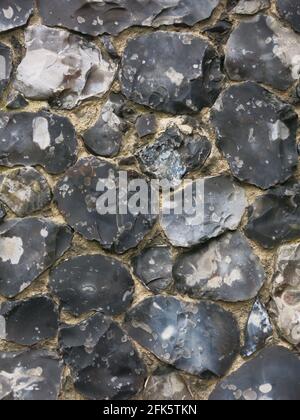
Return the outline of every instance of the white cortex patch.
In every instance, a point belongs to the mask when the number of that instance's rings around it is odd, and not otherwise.
[[[44,150],[48,148],[51,144],[51,140],[49,130],[49,126],[48,121],[46,118],[42,117],[38,117],[33,120],[33,142],[37,144],[41,150]]]
[[[16,237],[8,238],[10,237],[6,237],[4,238],[0,238],[0,259],[4,262],[8,262],[9,260],[11,264],[15,265],[19,264],[21,258],[24,253],[23,242],[21,238]]]

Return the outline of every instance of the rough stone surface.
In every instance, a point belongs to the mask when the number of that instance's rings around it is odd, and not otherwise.
[[[48,183],[45,177],[33,168],[27,167],[25,168],[17,169],[5,172],[3,175],[0,175],[0,200],[8,206],[17,216],[22,217],[27,216],[37,211],[41,210],[51,202],[51,191]]]
[[[31,346],[42,341],[55,338],[58,330],[58,311],[56,306],[51,298],[47,296],[39,296],[20,301],[13,301],[5,302],[0,305],[0,338],[12,342],[22,345]]]
[[[95,36],[106,33],[115,35],[132,26],[152,26],[156,27],[164,25],[184,24],[190,26],[209,18],[221,0],[151,0],[146,2],[143,0],[120,0],[113,2],[106,0],[102,1],[78,0],[53,0],[50,2],[43,0],[38,0],[38,5],[45,24],[51,26],[63,26],[82,33]]]
[[[162,246],[154,246],[144,249],[142,252],[132,259],[132,264],[134,273],[145,287],[155,293],[159,293],[169,288],[173,282],[172,270],[173,266],[173,256],[170,247]]]
[[[1,43],[0,44],[0,98],[8,84],[9,83],[12,70],[12,54],[11,49],[7,46]],[[0,8],[0,13],[1,13],[1,9]],[[0,20],[1,18],[1,14],[0,15]]]
[[[65,361],[71,368],[75,379],[75,386],[77,390],[88,398],[94,400],[124,400],[134,396],[140,391],[146,378],[146,370],[144,365],[139,356],[137,351],[123,330],[114,322],[100,314],[97,314],[87,320],[77,325],[65,325],[60,329],[59,338],[59,345]]]
[[[0,224],[0,294],[8,298],[14,297],[23,291],[58,259],[63,255],[70,246],[72,238],[72,233],[69,227],[65,225],[59,225],[48,219],[36,218],[26,218],[22,219],[11,219]]]
[[[102,110],[99,118],[95,125],[87,130],[83,135],[84,142],[89,151],[97,155],[105,157],[114,157],[119,153],[122,143],[124,135],[128,129],[129,126],[124,117],[124,109],[126,105],[126,99],[121,94],[112,94]]]
[[[249,317],[245,331],[245,344],[241,352],[244,357],[249,357],[258,351],[264,348],[266,343],[273,335],[273,328],[266,308],[258,298],[254,304]]]
[[[283,91],[289,88],[299,79],[300,65],[300,36],[273,17],[265,15],[259,15],[248,20],[241,22],[231,35],[226,47],[226,52],[225,67],[231,79],[237,81],[250,80],[266,84]]]
[[[19,93],[15,91],[14,91],[9,95],[8,100],[6,107],[10,110],[19,110],[24,108],[28,106],[30,104],[29,103],[24,97],[24,96]]]
[[[122,69],[120,77],[123,92],[130,100],[157,110],[174,114],[180,114],[197,112],[204,108],[212,105],[220,92],[223,78],[220,69],[220,59],[212,46],[202,39],[189,33],[163,32],[159,31],[151,34],[142,35],[129,41],[125,49],[122,61]]]
[[[88,312],[99,311],[109,315],[118,315],[125,311],[133,301],[134,283],[129,271],[117,260],[99,255],[84,255],[64,261],[51,271],[49,285],[51,290],[59,299],[64,310],[78,316]]]
[[[17,28],[26,24],[29,18],[33,12],[34,6],[34,0],[1,0],[0,15],[0,32],[7,31],[11,29]]]
[[[280,15],[292,26],[295,31],[300,32],[300,4],[299,0],[276,0],[276,3],[277,9]]]
[[[224,375],[232,364],[239,349],[239,334],[236,322],[232,315],[215,304],[209,303],[190,304],[171,297],[157,296],[143,301],[128,312],[125,322],[125,327],[131,337],[165,363],[172,365],[176,368],[204,378]]]
[[[179,184],[182,178],[191,171],[199,169],[204,165],[211,153],[212,146],[209,140],[205,137],[191,136],[184,135],[176,126],[172,126],[167,129],[165,133],[161,136],[152,144],[146,146],[139,150],[137,156],[141,169],[146,173],[161,180],[167,180],[175,185]]]
[[[237,5],[233,10],[234,13],[244,15],[253,15],[264,9],[268,8],[270,5],[270,0],[239,0],[238,4]]]
[[[7,213],[5,208],[0,202],[0,222],[2,222],[5,217]]]
[[[23,352],[0,352],[0,400],[18,400],[22,401],[27,400],[34,401],[57,400],[61,387],[63,366],[56,353],[45,350],[27,350]]]
[[[55,197],[59,209],[69,224],[79,233],[89,240],[94,240],[98,242],[106,249],[113,250],[118,253],[123,253],[139,244],[155,223],[156,217],[149,214],[132,214],[129,210],[126,215],[114,214],[100,214],[102,206],[98,203],[104,193],[103,182],[110,178],[113,187],[119,176],[117,167],[106,161],[91,157],[79,159],[76,165],[67,171],[64,178],[57,185],[55,191]],[[127,172],[129,181],[140,177],[136,172]],[[130,197],[127,204],[129,205]]]
[[[232,401],[239,400],[254,401],[261,400],[284,401],[298,401],[300,397],[300,383],[299,379],[300,371],[300,362],[299,357],[288,349],[279,346],[275,346],[264,350],[254,359],[243,365],[238,371],[231,375],[220,383],[212,394],[209,400],[227,400]]]
[[[158,369],[148,378],[143,392],[140,398],[144,400],[161,401],[179,401],[192,400],[193,398],[189,389],[187,385],[179,373],[174,370],[167,367],[163,367]]]
[[[76,152],[77,144],[75,131],[73,126],[68,119],[43,110],[38,112],[4,113],[0,112],[0,135],[2,140],[0,143],[0,165],[8,167],[32,165],[31,166],[41,165],[48,172],[52,174],[57,174],[63,172],[76,161]]]
[[[59,108],[71,109],[84,100],[95,97],[102,97],[109,89],[114,79],[116,71],[116,65],[111,61],[103,56],[99,48],[93,43],[79,36],[60,29],[51,29],[42,25],[32,26],[26,30],[26,42],[27,52],[17,71],[15,88],[27,98],[37,100],[49,100]]]
[[[246,235],[251,239],[256,241],[262,246],[267,249],[271,249],[279,245],[289,241],[295,240],[300,238],[300,225],[299,221],[300,213],[300,184],[293,181],[285,185],[270,190],[265,194],[257,198],[253,204],[249,207],[248,214],[249,218],[248,223],[245,229]]]
[[[149,135],[155,134],[157,129],[157,120],[155,114],[149,113],[147,114],[142,115],[137,119],[136,124],[136,129],[139,136],[141,138],[145,137]]]
[[[233,86],[224,91],[213,108],[212,115],[212,121],[217,133],[218,146],[228,161],[232,172],[239,180],[244,181],[265,189],[285,181],[291,177],[298,164],[298,157],[296,139],[298,118],[293,107],[283,102],[272,94],[255,83],[247,82],[240,85]]]
[[[245,211],[247,204],[246,198],[243,189],[233,182],[230,176],[222,176],[212,177],[197,180],[192,182],[192,194],[195,212],[185,211],[178,215],[176,210],[176,206],[180,204],[182,195],[186,192],[191,191],[191,187],[186,186],[176,191],[174,202],[170,203],[168,200],[164,200],[161,221],[161,225],[172,245],[182,247],[189,247],[203,243],[212,238],[218,237],[223,233],[229,230],[235,230],[239,225]],[[189,194],[187,193],[186,203],[189,203]],[[171,208],[171,212],[167,215],[167,210]],[[172,210],[172,203],[175,207]]]
[[[207,244],[201,246],[195,250],[181,255],[178,258],[173,269],[173,273],[175,280],[175,286],[179,293],[186,294],[193,298],[199,299],[204,297],[213,300],[221,300],[231,302],[246,301],[255,297],[264,284],[265,278],[265,272],[258,258],[253,252],[249,244],[242,234],[237,232],[233,233],[229,233],[216,240],[211,241]]]
[[[300,260],[300,244],[290,244],[282,247],[278,250],[273,281],[272,299],[270,308],[277,326],[282,336],[290,343],[296,346],[300,346],[300,302],[299,298],[300,284],[299,276]]]

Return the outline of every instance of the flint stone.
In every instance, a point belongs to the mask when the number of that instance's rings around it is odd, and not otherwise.
[[[223,78],[220,68],[220,59],[215,51],[208,42],[189,33],[163,32],[159,31],[154,33],[143,35],[129,41],[124,52],[120,77],[121,87],[123,92],[127,98],[139,104],[147,106],[155,110],[173,114],[197,113],[205,107],[211,107],[219,94],[221,89]]]
[[[300,346],[300,281],[299,277],[300,261],[300,244],[292,244],[281,247],[278,251],[275,268],[275,274],[273,280],[272,300],[270,305],[270,309],[280,333],[291,345]]]
[[[34,0],[1,0],[0,13],[0,32],[8,31],[8,30],[20,27],[26,24],[33,12],[34,8]]]
[[[300,184],[296,182],[292,181],[283,186],[271,189],[265,194],[257,198],[253,205],[249,207],[248,212],[249,219],[245,231],[247,236],[251,239],[257,242],[266,249],[271,249],[286,242],[292,241],[300,238]]]
[[[27,218],[23,219],[11,219],[0,224],[0,294],[8,298],[13,298],[24,290],[69,249],[72,239],[72,233],[69,227],[57,224],[47,219],[39,218]]]
[[[93,157],[87,157],[79,160],[76,165],[67,171],[64,178],[59,181],[54,192],[56,202],[60,211],[74,230],[89,240],[94,240],[100,243],[102,247],[108,250],[114,250],[116,253],[121,254],[138,245],[150,231],[156,222],[157,217],[151,214],[146,211],[147,214],[133,214],[130,209],[130,200],[136,193],[127,192],[127,188],[119,188],[119,172],[117,167],[103,160]],[[108,180],[112,188],[117,187],[117,214],[104,214],[102,201],[108,197],[102,193]],[[128,194],[127,211],[125,215],[121,215],[119,211],[119,198],[124,205],[124,194]],[[135,172],[131,171],[126,171],[129,183],[133,180],[141,180],[141,176]],[[140,203],[142,208],[144,203]]]
[[[99,255],[84,255],[64,261],[51,271],[49,286],[51,290],[59,299],[63,309],[77,316],[93,311],[99,311],[109,315],[118,315],[125,311],[132,302],[134,291],[134,282],[129,272],[124,265],[117,260]]]
[[[9,83],[12,70],[12,54],[11,49],[7,46],[1,43],[0,44],[0,99],[3,93],[3,92]],[[0,8],[0,26],[1,24],[1,6]]]
[[[232,28],[232,24],[229,20],[223,19],[219,21],[218,21],[213,25],[204,30],[204,34],[205,33],[213,40],[219,43],[222,43],[227,41],[228,40],[229,32],[230,32]]]
[[[172,126],[167,129],[165,133],[161,136],[152,144],[146,146],[138,151],[137,156],[142,171],[161,180],[166,180],[170,181],[172,185],[176,185],[180,184],[182,178],[191,171],[202,168],[211,153],[212,147],[211,143],[206,137],[188,136],[184,135],[176,126]]]
[[[17,216],[22,217],[26,216],[43,209],[46,206],[51,202],[51,191],[46,178],[33,168],[27,167],[6,172],[2,175],[0,175],[0,200],[8,206]]]
[[[276,89],[284,91],[288,89],[299,79],[300,70],[300,36],[290,29],[282,25],[282,23],[270,16],[263,15],[259,15],[248,20],[241,22],[231,35],[227,44],[226,49],[225,67],[230,78],[236,81],[250,80],[269,85]]]
[[[129,126],[124,117],[124,112],[126,105],[126,98],[122,95],[113,93],[102,109],[101,114],[95,125],[86,131],[83,135],[84,142],[88,150],[97,155],[105,157],[113,157],[119,154],[124,135],[128,131]]]
[[[172,270],[173,266],[173,256],[170,248],[165,246],[156,246],[144,249],[142,252],[132,259],[132,264],[134,273],[144,286],[155,293],[159,293],[169,288],[173,282]]]
[[[139,137],[143,138],[149,135],[155,134],[157,129],[157,122],[156,115],[151,113],[146,114],[142,115],[137,119],[135,126]]]
[[[242,234],[238,232],[226,234],[217,240],[213,240],[191,252],[179,256],[173,268],[173,274],[175,281],[175,286],[179,293],[186,294],[193,298],[199,299],[204,297],[213,300],[220,300],[230,302],[246,301],[254,298],[262,287],[266,278],[264,270],[259,259],[254,253],[248,242]]]
[[[29,103],[24,97],[24,96],[19,93],[15,92],[11,93],[8,98],[8,102],[6,105],[7,108],[11,110],[17,110],[22,109],[28,106],[29,104]]]
[[[212,111],[212,121],[217,133],[217,144],[227,160],[234,176],[241,180],[265,189],[285,181],[291,177],[298,164],[298,158],[296,138],[298,122],[298,117],[293,107],[283,102],[270,92],[253,82],[248,82],[230,87],[221,94]]]
[[[229,230],[233,231],[237,229],[240,223],[246,209],[247,201],[244,190],[235,183],[229,176],[221,175],[222,176],[204,178],[195,180],[191,184],[178,189],[175,193],[175,199],[170,203],[168,199],[163,200],[161,219],[160,223],[165,233],[172,245],[185,248],[200,244],[217,237]],[[177,214],[182,206],[182,196],[189,196],[192,187],[193,194],[193,206],[191,211],[185,207],[181,214]],[[184,204],[190,204],[187,197]],[[171,208],[174,203],[174,209]],[[178,210],[177,206],[181,206]]]
[[[237,5],[233,10],[234,13],[244,15],[253,15],[259,12],[260,11],[270,7],[270,0],[239,0],[239,2]]]
[[[5,217],[7,213],[6,214],[6,210],[0,201],[0,222],[2,222]]]
[[[6,302],[0,305],[0,338],[7,341],[27,346],[31,346],[45,340],[55,338],[58,330],[58,310],[52,299],[47,296],[37,296],[26,300]]]
[[[29,165],[33,166],[40,165],[48,172],[52,174],[58,174],[64,172],[67,168],[75,163],[77,157],[76,155],[77,143],[75,130],[69,119],[44,111],[40,111],[36,113],[28,113],[24,112],[18,113],[0,113],[0,135],[2,140],[0,143],[0,165],[8,167],[12,167],[20,165],[25,166]]]
[[[136,349],[127,336],[116,323],[101,314],[97,314],[87,320],[77,325],[65,325],[61,327],[59,334],[59,344],[65,363],[70,366],[75,380],[75,386],[76,390],[91,400],[125,400],[135,396],[142,389],[146,376],[146,369]]]
[[[62,363],[60,362],[56,353],[43,350],[28,350],[20,353],[10,352],[8,353],[0,352],[0,400],[27,400],[34,401],[57,400],[60,392],[62,379],[63,367]]]
[[[263,349],[268,340],[273,336],[273,328],[266,308],[258,298],[252,308],[247,324],[245,331],[245,344],[241,352],[243,357],[250,357],[258,351]]]
[[[219,4],[221,0],[151,0],[146,2],[143,0],[120,0],[112,2],[107,0],[102,1],[78,0],[52,0],[51,2],[43,0],[38,0],[38,6],[44,23],[49,26],[62,26],[86,34],[97,36],[105,33],[117,35],[126,29],[133,26],[148,26],[158,27],[162,25],[166,25],[183,24],[188,26],[192,26],[199,22],[208,19]]]
[[[221,376],[225,374],[232,364],[239,350],[239,333],[237,323],[231,314],[215,304],[204,302],[193,304],[178,300],[172,297],[157,296],[145,299],[128,312],[125,321],[125,327],[131,337],[141,345],[147,349],[163,362],[173,366],[178,369],[203,378],[209,378],[213,376]]]
[[[114,79],[117,67],[111,60],[103,56],[99,48],[93,43],[79,36],[60,29],[52,29],[42,25],[37,25],[27,28],[25,35],[27,53],[17,70],[16,79],[14,87],[27,98],[37,100],[50,100],[52,105],[64,109],[72,109],[83,101],[94,97],[101,98],[109,89]]]
[[[276,3],[277,9],[280,15],[292,26],[295,31],[300,32],[300,1],[298,0],[276,0]]]
[[[191,393],[187,385],[179,373],[174,370],[167,367],[158,368],[148,379],[141,397],[142,400],[163,401],[183,401],[187,400],[189,401],[193,400]]]
[[[300,400],[300,362],[299,357],[289,350],[283,347],[278,346],[274,346],[264,350],[254,359],[244,364],[241,368],[221,382],[212,393],[210,397],[210,401],[227,400],[225,401],[248,400],[296,401]]]

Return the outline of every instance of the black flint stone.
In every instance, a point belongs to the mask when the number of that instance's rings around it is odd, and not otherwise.
[[[2,222],[6,215],[7,214],[6,211],[5,207],[0,203],[0,222]]]
[[[43,111],[36,113],[0,113],[0,135],[3,140],[0,143],[0,165],[8,167],[12,167],[20,165],[25,166],[30,165],[34,166],[39,165],[43,167],[48,172],[52,174],[58,174],[63,172],[76,161],[76,155],[77,143],[75,130],[69,119]]]
[[[300,32],[300,1],[298,0],[276,0],[276,3],[277,9],[280,15],[292,26],[295,31]]]
[[[298,401],[300,398],[300,383],[299,379],[300,373],[300,361],[298,356],[286,348],[278,346],[274,346],[264,350],[254,359],[246,363],[237,371],[222,381],[216,388],[210,396],[210,400],[226,400],[230,401],[241,400],[262,400],[285,401]]]
[[[129,41],[125,49],[122,61],[122,66],[120,78],[123,93],[131,100],[140,104],[148,106],[155,110],[175,114],[194,113],[212,105],[220,92],[223,79],[220,69],[220,60],[216,52],[209,43],[191,33],[159,32],[143,35]]]
[[[252,82],[248,82],[230,87],[222,93],[212,111],[212,121],[216,130],[218,146],[227,160],[234,176],[241,180],[265,189],[285,181],[291,177],[298,164],[296,137],[298,122],[297,114],[292,106],[283,102],[274,95],[257,84]]]
[[[56,353],[43,350],[28,350],[24,352],[15,353],[11,352],[9,353],[0,352],[0,400],[25,400],[36,401],[57,400],[60,392],[62,379],[63,366]]]
[[[0,319],[1,331],[0,338],[12,342],[22,345],[31,346],[37,343],[48,339],[52,339],[56,337],[58,329],[58,310],[52,299],[46,296],[37,296],[26,300],[6,302],[0,305]]]
[[[123,400],[131,398],[140,391],[146,378],[146,369],[139,356],[137,351],[126,335],[116,323],[105,317],[101,314],[97,314],[87,320],[77,325],[65,325],[61,327],[59,334],[59,345],[65,362],[71,367],[75,381],[75,386],[76,390],[88,398],[94,400]]]
[[[265,194],[257,198],[248,211],[249,215],[249,220],[245,230],[247,236],[252,240],[256,241],[266,249],[271,249],[279,245],[289,241],[295,240],[300,238],[300,184],[295,182],[291,182],[283,186],[271,189]]]
[[[258,298],[252,308],[247,324],[245,331],[245,344],[241,352],[242,356],[246,357],[250,357],[255,353],[263,348],[268,340],[273,336],[273,328],[266,308]]]
[[[109,315],[120,315],[132,303],[134,291],[134,282],[128,270],[117,260],[99,255],[83,255],[63,262],[51,271],[49,285],[51,290],[59,299],[63,309],[77,316],[92,311],[99,311]]]
[[[117,167],[106,161],[93,157],[87,157],[79,160],[76,165],[67,171],[64,178],[59,181],[55,189],[55,199],[59,209],[69,224],[79,233],[89,240],[94,240],[98,242],[106,249],[113,250],[117,253],[121,254],[138,245],[155,224],[156,217],[148,213],[146,215],[140,214],[132,214],[129,208],[126,215],[114,214],[101,214],[98,210],[98,200],[103,196],[102,181],[109,179],[115,180],[117,185],[119,176]],[[141,179],[142,176],[132,171],[127,171],[128,182],[134,179]],[[133,195],[135,193],[130,193],[128,199]],[[120,195],[124,194],[126,191],[121,191]],[[99,209],[102,210],[102,204]]]
[[[237,324],[232,315],[217,305],[203,302],[196,304],[187,303],[172,297],[156,296],[158,297],[147,298],[131,309],[127,314],[125,322],[125,327],[129,335],[142,346],[146,348],[162,361],[188,373],[196,375],[202,378],[210,378],[214,376],[223,376],[230,367],[239,351],[239,332]]]
[[[34,0],[1,0],[0,17],[0,33],[11,29],[17,28],[26,24],[34,9]]]
[[[20,293],[25,289],[46,270],[69,249],[73,236],[70,228],[65,225],[59,225],[47,219],[35,218],[25,218],[23,219],[13,219],[1,223],[0,228],[0,294],[8,298],[14,297]]]
[[[135,126],[138,134],[140,138],[142,138],[156,133],[157,127],[157,120],[155,114],[149,113],[150,114],[145,114],[140,116],[137,120]]]
[[[9,82],[12,70],[12,54],[11,49],[7,46],[1,43],[0,44],[0,99],[2,95],[4,90],[7,86]],[[1,16],[1,8],[0,10],[0,18]]]

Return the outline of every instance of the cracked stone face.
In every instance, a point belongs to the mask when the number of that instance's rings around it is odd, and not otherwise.
[[[1,204],[1,201],[0,204],[0,222],[2,222],[6,215],[7,214],[6,211],[5,207]]]
[[[300,225],[299,221],[300,213],[300,184],[296,182],[292,181],[285,185],[270,190],[265,194],[257,198],[253,205],[249,207],[248,212],[249,220],[245,230],[247,236],[251,239],[257,242],[266,249],[271,249],[286,242],[298,239],[300,238]]]
[[[41,165],[48,172],[52,174],[58,174],[63,172],[76,161],[76,155],[77,143],[75,130],[69,119],[44,111],[40,111],[36,113],[23,112],[19,113],[0,113],[0,135],[2,140],[0,143],[0,165],[8,167],[32,165],[31,166]]]
[[[286,348],[278,346],[274,346],[264,350],[254,359],[246,363],[233,374],[221,381],[209,398],[213,401],[224,400],[233,401],[237,400],[256,401],[262,400],[283,401],[298,401],[300,397],[300,385],[299,381],[300,369],[300,361],[298,356]]]
[[[26,24],[34,9],[34,0],[1,0],[0,11],[0,32],[7,31],[11,29],[17,28]]]
[[[273,335],[273,328],[266,308],[258,298],[254,304],[249,317],[248,320],[245,331],[245,344],[242,349],[241,353],[243,357],[249,357],[258,351],[264,348],[267,342]]]
[[[142,35],[129,41],[124,51],[120,80],[123,93],[131,100],[140,104],[150,107],[155,110],[175,114],[180,114],[198,112],[205,107],[212,105],[220,92],[223,79],[220,68],[220,59],[214,49],[206,41],[189,33],[163,32],[159,31],[154,33]]]
[[[116,323],[100,314],[97,314],[87,320],[77,325],[65,325],[60,329],[59,336],[59,344],[64,360],[71,368],[75,381],[75,386],[76,390],[88,398],[94,400],[124,400],[133,397],[140,391],[146,378],[146,368],[141,360],[137,351],[125,333]]]
[[[71,244],[73,234],[68,226],[57,224],[48,219],[38,218],[26,218],[22,219],[11,219],[0,224],[0,294],[8,298],[13,298],[31,285],[34,280],[36,279],[67,251]]]
[[[56,353],[43,350],[25,350],[27,351],[16,353],[18,352],[0,352],[0,400],[18,400],[22,401],[27,400],[36,401],[57,400],[61,387],[63,366]]]
[[[203,245],[193,251],[183,254],[178,257],[173,269],[173,273],[175,281],[175,287],[179,293],[186,294],[195,299],[205,298],[213,300],[220,300],[230,302],[246,301],[255,297],[264,284],[265,278],[265,273],[259,259],[254,253],[248,242],[242,234],[238,232],[226,234],[220,238]]]
[[[35,100],[50,100],[52,105],[65,109],[72,109],[86,99],[97,97],[101,98],[109,89],[114,79],[117,68],[113,62],[102,54],[99,48],[93,43],[79,36],[60,29],[52,29],[42,25],[36,25],[28,28],[25,33],[26,55],[17,70],[15,88],[27,98]],[[69,14],[69,6],[67,9]]]
[[[292,27],[295,31],[300,32],[300,4],[299,0],[276,0],[276,3],[277,9],[279,13]]]
[[[105,214],[104,207],[107,197],[104,193],[105,189],[104,187],[108,178],[110,181],[110,187],[119,189],[122,203],[126,202],[122,198],[125,193],[125,189],[118,183],[119,177],[118,168],[114,165],[103,160],[93,157],[89,157],[80,159],[75,166],[70,169],[65,173],[65,177],[59,181],[55,189],[55,199],[60,211],[74,230],[89,240],[99,242],[106,250],[113,250],[119,254],[123,253],[139,244],[155,224],[156,217],[150,214],[133,214],[130,210],[130,199],[134,200],[135,193],[129,193],[127,206],[125,215],[120,214],[119,198],[117,198],[117,214]],[[138,179],[142,176],[132,171],[124,171],[128,178],[128,182]],[[145,203],[141,203],[141,211]]]
[[[102,109],[100,116],[95,125],[86,131],[83,135],[84,142],[89,151],[97,155],[105,157],[113,157],[118,155],[122,144],[123,138],[129,127],[129,126],[124,117],[124,109],[126,106],[126,98],[122,95],[113,93]]]
[[[4,203],[19,217],[23,217],[35,212],[41,210],[51,202],[51,191],[48,183],[45,177],[33,168],[27,167],[5,172],[0,177],[0,200]]]
[[[125,327],[131,337],[162,361],[188,373],[204,378],[224,375],[232,364],[239,350],[239,333],[237,323],[231,314],[215,304],[202,302],[198,304],[187,303],[172,297],[157,296],[146,299],[131,309],[127,314],[125,322]]]
[[[46,296],[37,296],[26,300],[5,302],[0,305],[0,338],[4,340],[22,345],[31,346],[42,341],[55,338],[58,330],[58,308],[50,297]]]
[[[232,33],[227,44],[226,49],[225,67],[230,78],[235,81],[250,80],[263,83],[271,86],[276,89],[284,91],[291,87],[299,78],[300,72],[300,36],[291,29],[283,26],[281,22],[270,16],[263,15],[259,15],[255,17],[239,23],[238,27]]]
[[[132,302],[134,291],[134,282],[129,272],[124,265],[117,260],[99,255],[83,255],[63,262],[51,271],[49,285],[52,292],[59,298],[62,308],[66,311],[78,316],[91,311],[99,311],[109,315],[118,315],[125,311]]]
[[[132,264],[134,271],[134,273],[145,287],[155,293],[159,293],[169,288],[173,282],[172,270],[173,264],[173,258],[171,248],[164,246],[155,246],[144,249],[142,252],[132,259]]]
[[[184,24],[190,26],[192,26],[210,17],[215,9],[219,4],[221,0],[152,0],[148,1],[140,0],[120,0],[112,2],[108,0],[101,1],[79,0],[52,0],[51,2],[43,0],[38,0],[38,6],[44,23],[49,26],[61,26],[86,34],[95,36],[106,33],[114,35],[117,35],[127,28],[134,26],[150,26],[157,27],[164,25]]]
[[[140,138],[143,138],[149,135],[155,134],[157,130],[157,119],[155,114],[149,113],[147,114],[141,115],[137,120],[135,126],[138,134]]]
[[[187,385],[179,373],[174,370],[167,367],[163,367],[157,369],[147,380],[144,390],[141,396],[141,400],[168,401],[179,401],[192,400],[193,398],[189,390]]]
[[[241,180],[265,189],[285,181],[291,177],[297,166],[298,158],[296,139],[298,117],[293,107],[277,98],[271,93],[255,83],[248,82],[230,87],[222,93],[212,111],[212,121],[216,130],[218,146],[229,163],[233,175]]]
[[[11,49],[7,46],[1,43],[0,44],[0,95],[2,95],[10,80],[10,78],[12,70],[12,54]],[[1,5],[0,7],[0,20],[1,18]],[[0,26],[1,24],[1,19],[0,21]]]
[[[165,133],[161,136],[152,144],[146,146],[138,151],[137,156],[142,171],[161,180],[168,180],[174,185],[180,184],[181,180],[185,175],[194,170],[199,169],[204,165],[211,153],[212,147],[211,143],[206,137],[194,136],[187,136],[180,132],[177,126],[172,126],[167,129]]]
[[[234,13],[244,15],[253,15],[264,9],[268,8],[270,5],[270,0],[239,0],[238,4],[237,5],[233,10]]]
[[[167,237],[174,246],[183,247],[189,247],[203,243],[211,239],[219,236],[223,233],[229,230],[236,230],[240,223],[247,206],[247,202],[244,190],[232,181],[230,176],[222,175],[221,176],[204,178],[198,179],[187,185],[179,188],[175,193],[175,199],[170,202],[167,198],[163,202],[162,213],[160,223]],[[182,214],[178,214],[179,206],[182,205],[182,195],[184,198],[184,208]],[[190,209],[186,210],[187,204]],[[191,200],[194,202],[191,207]]]
[[[299,298],[300,284],[299,276],[300,262],[300,244],[290,244],[282,247],[278,250],[273,281],[272,300],[270,305],[270,309],[281,335],[290,343],[298,347],[300,343],[300,302]]]

